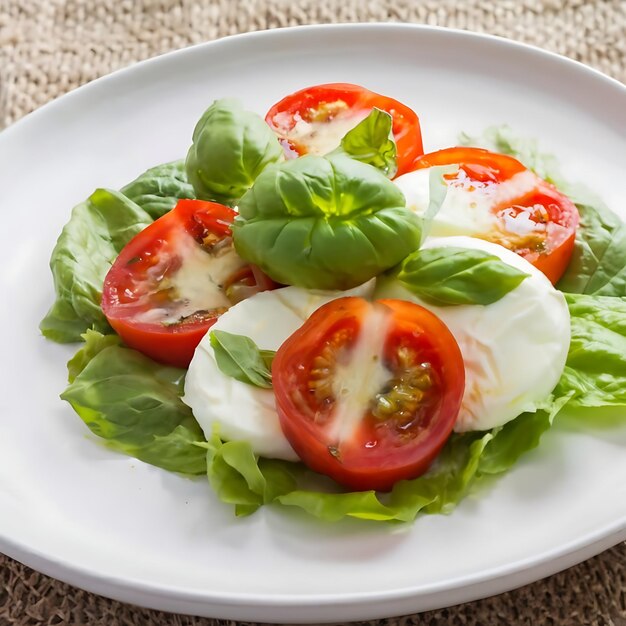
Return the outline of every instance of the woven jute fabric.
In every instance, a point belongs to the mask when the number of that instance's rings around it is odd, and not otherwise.
[[[626,83],[626,1],[622,0],[465,0],[243,0],[239,1],[147,0],[0,0],[0,127],[8,125],[30,111],[77,86],[123,66],[174,49],[236,33],[301,24],[378,21],[400,21],[454,27],[495,34],[534,44],[586,63]],[[380,625],[507,625],[520,624],[626,626],[626,544],[621,544],[579,565],[551,577],[500,596],[424,614],[371,622]],[[80,624],[111,626],[202,626],[234,623],[161,613],[105,599],[54,580],[0,554],[0,626],[20,626]],[[427,566],[416,559],[416,567]]]

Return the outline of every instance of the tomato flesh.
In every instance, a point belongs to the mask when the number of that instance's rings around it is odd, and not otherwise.
[[[266,121],[279,138],[289,159],[309,153],[327,153],[338,146],[343,135],[369,114],[376,107],[392,115],[392,131],[397,148],[398,176],[408,170],[411,164],[423,151],[419,118],[409,107],[391,98],[373,92],[357,85],[346,83],[334,83],[314,86],[293,93],[272,106],[265,117]],[[303,125],[310,130],[303,137],[293,132]],[[327,134],[333,132],[332,142],[325,141],[319,143],[320,136]]]
[[[236,213],[229,208],[216,203],[196,200],[181,200],[173,210],[157,220],[137,235],[125,246],[107,274],[103,285],[102,309],[110,324],[127,345],[160,362],[179,367],[187,367],[199,342],[219,316],[233,304],[262,290],[274,288],[275,284],[237,256],[233,246],[230,228]]]
[[[553,186],[527,170],[524,165],[511,156],[494,153],[484,149],[464,147],[454,147],[421,156],[413,163],[412,170],[444,165],[459,164],[459,173],[445,176],[449,185],[461,185],[472,191],[482,189],[492,193],[498,185],[504,185],[520,174],[533,177],[533,184],[511,194],[492,204],[491,211],[497,219],[497,225],[491,232],[480,235],[483,239],[497,243],[517,253],[543,272],[554,285],[564,273],[573,253],[576,231],[579,221],[578,210],[572,201]],[[534,223],[530,232],[519,233],[507,227],[507,223],[521,217],[526,222]]]
[[[283,432],[302,461],[312,469],[329,476],[346,487],[357,490],[389,490],[399,480],[417,477],[426,471],[449,437],[459,411],[464,389],[464,365],[457,343],[443,322],[424,308],[410,302],[387,299],[370,303],[360,298],[348,297],[332,301],[319,309],[279,348],[273,363],[272,372],[277,408]]]

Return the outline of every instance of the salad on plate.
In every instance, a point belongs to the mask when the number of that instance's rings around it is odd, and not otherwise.
[[[420,513],[448,512],[484,479],[507,471],[532,448],[565,407],[590,420],[598,407],[626,407],[626,225],[590,191],[563,178],[555,160],[505,126],[488,128],[481,138],[460,134],[458,145],[424,153],[418,115],[405,104],[356,85],[335,83],[306,88],[277,101],[263,118],[230,99],[215,100],[196,124],[186,159],[154,167],[120,190],[100,189],[74,208],[50,258],[57,300],[39,326],[45,337],[58,342],[83,342],[68,364],[68,388],[61,394],[91,430],[115,450],[176,473],[205,476],[219,498],[246,516],[264,505],[297,507],[325,521],[353,518],[411,521]]]

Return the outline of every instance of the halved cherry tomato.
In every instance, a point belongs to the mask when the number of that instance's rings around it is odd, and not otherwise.
[[[468,147],[453,147],[421,156],[413,163],[412,170],[435,166],[456,164],[460,165],[458,174],[446,176],[449,186],[456,185],[471,191],[490,194],[493,198],[490,210],[497,217],[494,229],[484,234],[481,238],[500,244],[520,255],[540,270],[555,284],[563,274],[570,260],[574,248],[576,229],[579,222],[579,213],[573,202],[549,183],[530,172],[524,165],[511,156],[491,152],[483,149]],[[510,225],[520,218],[531,226],[533,230],[520,232]]]
[[[393,99],[376,93],[356,85],[345,83],[334,83],[314,86],[296,92],[286,97],[271,107],[266,116],[265,120],[278,136],[288,157],[296,157],[307,153],[324,154],[336,148],[345,134],[369,114],[374,107],[390,113],[393,120],[392,130],[397,147],[398,176],[407,171],[410,165],[423,151],[421,132],[418,116],[408,107]]]
[[[416,477],[426,471],[450,435],[459,411],[464,389],[464,365],[460,350],[452,334],[440,319],[424,308],[406,301],[386,299],[371,303],[361,298],[346,297],[332,301],[319,309],[279,349],[273,362],[272,375],[278,413],[283,432],[296,452],[306,465],[349,488],[359,490],[389,490],[397,481]]]
[[[110,324],[127,345],[160,362],[180,367],[188,366],[198,343],[220,315],[233,304],[260,291],[275,288],[275,284],[258,269],[249,265],[238,256],[233,247],[230,227],[236,214],[232,209],[216,203],[196,200],[180,200],[174,209],[144,229],[125,246],[107,274],[103,286],[102,309]]]

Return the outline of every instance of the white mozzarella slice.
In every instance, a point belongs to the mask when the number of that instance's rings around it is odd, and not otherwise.
[[[167,245],[172,254],[162,254],[158,263],[148,270],[148,277],[159,284],[160,289],[171,289],[173,293],[173,300],[169,302],[167,307],[157,308],[151,306],[151,293],[144,296],[147,310],[134,316],[136,321],[147,323],[174,323],[196,312],[231,307],[231,302],[226,295],[223,286],[228,279],[247,264],[236,252],[232,245],[226,246],[217,253],[208,254],[188,232],[182,230],[173,232],[172,239]],[[170,277],[168,270],[174,255],[179,259],[180,266]]]
[[[549,395],[556,385],[563,371],[570,341],[570,326],[569,313],[563,294],[554,288],[544,275],[521,257],[499,245],[468,237],[429,238],[423,247],[453,246],[480,249],[498,256],[501,260],[529,275],[518,287],[490,306],[471,305],[440,307],[423,302],[395,280],[383,279],[378,282],[375,297],[399,298],[416,302],[433,312],[447,325],[459,345],[464,361],[466,376],[465,391],[459,416],[455,427],[455,431],[484,430],[504,424],[526,411],[535,411]]]
[[[273,391],[246,384],[223,374],[216,364],[208,333],[197,348],[187,373],[183,401],[189,406],[207,437],[212,434],[213,426],[217,424],[221,438],[229,440],[244,440],[250,443],[255,453],[266,457],[293,460],[299,459],[281,431]],[[327,302],[345,296],[359,296],[371,299],[375,283],[374,279],[364,285],[345,292],[313,291],[290,287],[260,293],[235,305],[220,317],[211,330],[220,330],[249,337],[262,349],[277,350],[288,337],[299,328],[314,311]]]
[[[390,311],[381,306],[374,306],[364,317],[357,340],[349,353],[349,357],[345,363],[338,362],[333,380],[333,395],[337,400],[329,433],[330,440],[340,442],[349,438],[357,427],[362,416],[370,405],[372,394],[378,392],[392,377],[392,373],[384,366],[383,353],[390,321]]]
[[[513,216],[510,210],[495,214],[492,207],[512,205],[516,198],[523,197],[537,186],[537,176],[528,170],[517,173],[508,180],[499,184],[482,184],[468,179],[460,169],[457,178],[448,186],[446,195],[437,213],[433,218],[429,228],[429,235],[435,237],[466,235],[496,240],[506,234],[521,235],[528,235],[534,232],[541,233],[545,232],[545,224],[529,219],[533,208]],[[404,194],[407,208],[419,215],[424,215],[429,206],[430,196],[430,167],[411,172],[397,178],[394,182]]]
[[[339,146],[343,137],[367,116],[369,111],[365,110],[353,112],[348,110],[341,111],[330,120],[306,122],[297,112],[294,118],[296,122],[292,128],[284,133],[285,138],[294,143],[306,146],[308,154],[317,155],[323,155],[327,154]],[[287,126],[291,120],[289,114],[277,114],[273,120],[275,124]]]

